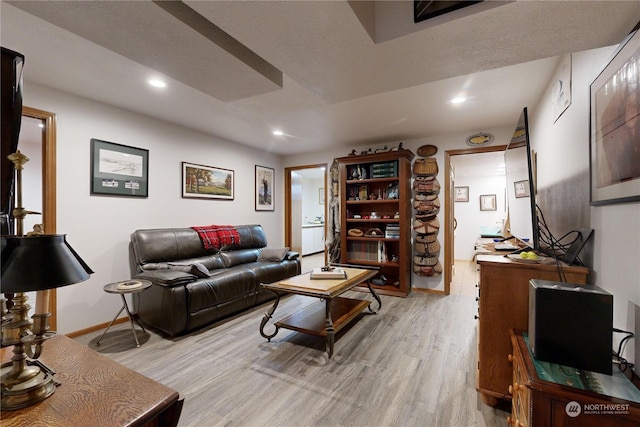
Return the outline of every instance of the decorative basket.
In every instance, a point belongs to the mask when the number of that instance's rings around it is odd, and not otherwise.
[[[438,181],[435,177],[431,177],[434,179],[426,180],[416,179],[413,183],[413,190],[417,192],[428,193],[437,193],[441,189],[440,185]]]
[[[438,262],[438,258],[434,256],[426,255],[416,255],[418,256],[414,256],[414,265],[423,266],[427,266],[431,267],[435,266]]]
[[[433,266],[423,266],[414,264],[414,273],[419,276],[436,276],[442,274],[442,267],[439,261]]]
[[[440,208],[440,202],[437,196],[434,200],[428,201],[414,201],[413,207],[416,211],[421,212],[426,214],[431,213],[432,215],[438,212]]]
[[[352,229],[348,230],[348,236],[355,237],[360,237],[364,235],[364,232],[361,230],[357,228]]]
[[[415,241],[419,243],[432,243],[436,241],[437,239],[437,235],[435,234],[417,234],[415,238]]]
[[[422,219],[418,219],[414,221],[413,227],[416,232],[422,234],[434,234],[439,232],[440,224],[438,218],[434,216],[427,220]]]
[[[414,244],[415,252],[417,253],[424,254],[435,255],[440,252],[441,246],[438,240],[434,240],[436,241],[429,243],[425,243],[415,242]]]
[[[432,201],[439,197],[438,196],[437,194],[423,193],[416,193],[413,198],[417,201]]]
[[[430,157],[436,154],[438,150],[437,146],[431,145],[423,145],[417,149],[417,154],[422,157]]]
[[[438,175],[438,166],[437,162],[435,158],[420,158],[416,159],[413,165],[413,173],[417,175]]]

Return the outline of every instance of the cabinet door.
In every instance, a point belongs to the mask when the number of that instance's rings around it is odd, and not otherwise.
[[[302,256],[307,255],[313,252],[314,245],[314,241],[313,228],[302,228]]]

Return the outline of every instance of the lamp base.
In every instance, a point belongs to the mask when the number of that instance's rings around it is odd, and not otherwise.
[[[1,402],[0,406],[2,410],[15,410],[27,407],[44,400],[53,394],[58,383],[54,378],[54,373],[43,364],[36,361],[30,361],[26,364],[37,366],[40,368],[40,372],[32,378],[27,381],[10,386],[2,383],[1,394]],[[12,370],[12,362],[1,365],[2,378]]]

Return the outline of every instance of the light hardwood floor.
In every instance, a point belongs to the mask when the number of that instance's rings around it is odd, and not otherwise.
[[[260,322],[270,303],[186,336],[166,340],[153,332],[139,333],[142,345],[137,349],[127,322],[110,329],[99,346],[94,345],[102,331],[75,338],[80,342],[116,361],[179,391],[186,398],[179,426],[297,427],[302,426],[505,426],[508,413],[483,405],[475,392],[476,338],[475,264],[458,262],[455,282],[449,297],[416,292],[405,298],[382,296],[383,306],[378,315],[364,314],[350,327],[338,334],[332,359],[328,360],[323,339],[282,329],[270,343],[259,335]],[[273,316],[276,320],[315,300],[299,296],[284,298]],[[353,291],[347,295],[359,298],[372,298],[368,293]]]

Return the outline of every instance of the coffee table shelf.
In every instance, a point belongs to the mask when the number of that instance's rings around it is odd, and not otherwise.
[[[327,337],[326,324],[326,311],[325,304],[321,302],[315,302],[293,314],[282,319],[275,323],[276,326],[312,335],[323,337]],[[371,301],[338,297],[332,300],[331,305],[331,316],[335,332],[339,331],[365,309],[369,306]]]

